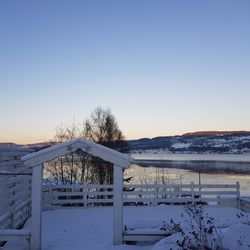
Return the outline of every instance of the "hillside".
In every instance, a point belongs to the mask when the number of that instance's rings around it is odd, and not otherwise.
[[[191,137],[200,136],[204,137],[205,136],[224,136],[228,135],[237,136],[250,135],[250,131],[199,131],[195,132],[191,132],[183,134],[182,136],[187,137]]]
[[[198,131],[200,132],[195,132],[187,133],[179,136],[164,136],[152,138],[143,138],[135,140],[129,140],[127,141],[129,145],[132,152],[140,152],[148,150],[163,150],[168,151],[172,153],[222,153],[237,154],[250,153],[250,131]],[[54,143],[48,142],[44,142],[32,144],[22,145],[17,145],[13,143],[7,142],[9,143],[0,143],[0,147],[10,147],[19,146],[31,148],[35,151],[45,148],[53,144]]]
[[[173,153],[237,153],[250,153],[250,131],[203,131],[197,132],[184,134],[180,136],[170,136],[156,137],[151,139],[147,138],[140,139],[136,140],[132,140],[128,141],[132,151],[157,150],[166,150]]]

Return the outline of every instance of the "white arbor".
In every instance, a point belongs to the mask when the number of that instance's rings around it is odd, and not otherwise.
[[[88,140],[84,139],[77,139],[54,145],[40,151],[26,155],[21,158],[25,165],[32,168],[32,193],[31,197],[32,203],[31,205],[32,209],[31,250],[41,250],[41,208],[42,174],[43,164],[46,162],[73,152],[79,149],[92,155],[100,158],[113,164],[114,168],[113,208],[113,240],[114,244],[121,244],[123,239],[123,169],[129,167],[134,160],[130,157],[121,153]]]

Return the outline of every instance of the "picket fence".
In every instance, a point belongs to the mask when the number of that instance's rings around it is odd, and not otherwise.
[[[199,185],[194,183],[188,184],[177,184],[155,185],[146,184],[128,185],[124,185],[123,200],[124,205],[156,205],[160,204],[175,205],[200,204],[207,205],[230,206],[236,206],[240,196],[240,187],[238,182],[235,184],[211,184],[213,185],[203,184]],[[91,206],[108,206],[113,204],[113,185],[83,184],[85,185],[43,185],[43,210],[52,209],[57,207],[78,206],[84,207]]]

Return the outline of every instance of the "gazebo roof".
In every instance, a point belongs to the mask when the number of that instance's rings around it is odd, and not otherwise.
[[[25,155],[21,159],[25,165],[32,167],[39,165],[43,163],[57,158],[73,152],[79,149],[90,154],[98,157],[104,160],[112,163],[116,166],[119,166],[123,168],[127,168],[135,161],[131,157],[114,150],[93,142],[86,139],[76,139],[73,140],[57,144],[33,153]]]

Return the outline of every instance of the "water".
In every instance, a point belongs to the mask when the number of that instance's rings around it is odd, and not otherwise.
[[[250,196],[250,155],[215,155],[193,154],[137,154],[131,156],[137,160],[153,160],[145,167],[138,163],[133,165],[125,171],[125,177],[133,176],[132,183],[154,183],[156,182],[161,183],[162,181],[166,183],[192,183],[190,182],[205,184],[234,184],[239,181],[240,185],[241,191],[241,196]],[[159,169],[159,164],[154,164],[154,160],[163,161]],[[205,172],[200,170],[205,167],[206,167]],[[182,164],[178,164],[178,169],[176,166],[177,162]],[[247,172],[243,172],[245,168]],[[188,170],[186,166],[188,166]]]
[[[217,161],[236,162],[246,162],[250,163],[250,154],[183,154],[177,153],[171,154],[173,153],[167,153],[161,152],[159,153],[152,153],[136,154],[132,154],[132,157],[135,159],[156,160],[162,160],[183,161]]]

